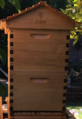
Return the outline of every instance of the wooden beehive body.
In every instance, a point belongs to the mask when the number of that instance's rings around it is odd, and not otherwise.
[[[74,29],[75,24],[76,23],[69,18],[70,19],[68,19],[64,17],[66,15],[63,15],[56,10],[46,5],[41,5],[39,6],[34,8],[30,8],[25,12],[20,15],[14,15],[13,18],[9,16],[9,20],[3,20],[2,23],[3,21],[2,30],[3,28],[7,29],[5,31],[8,35],[8,75],[9,89],[8,87],[9,104],[10,112],[14,113],[18,111],[18,112],[31,111],[39,111],[43,112],[44,111],[48,112],[57,111],[61,111],[65,110],[66,102],[67,77],[68,69],[69,47],[69,31]],[[29,10],[32,9],[34,10]]]

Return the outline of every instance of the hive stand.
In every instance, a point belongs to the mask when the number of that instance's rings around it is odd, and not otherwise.
[[[7,119],[9,117],[10,119],[37,119],[38,118],[38,119],[49,119],[50,118],[50,119],[77,119],[66,109],[66,116],[63,116],[61,113],[56,113],[52,115],[49,114],[47,115],[47,114],[42,115],[42,114],[40,115],[40,114],[30,115],[30,116],[29,115],[28,116],[26,115],[26,116],[10,116],[10,111],[9,110],[7,110],[8,115],[9,115],[8,117],[6,117],[4,118],[3,114],[6,111],[2,109],[2,97],[0,97],[0,119],[5,119],[6,118]],[[8,102],[9,100],[8,100],[8,97],[6,97],[7,108],[8,107]],[[9,108],[8,108],[9,109]],[[9,116],[10,116],[10,117]]]
[[[54,114],[51,116],[50,115],[44,115],[44,116],[43,115],[40,115],[40,116],[38,115],[33,116],[31,115],[31,116],[23,116],[21,117],[21,116],[14,116],[12,117],[10,116],[10,119],[29,119],[30,118],[31,119],[31,118],[37,119],[38,118],[39,119],[40,118],[41,119],[42,118],[43,119],[44,118],[44,119],[49,119],[50,117],[51,119],[77,119],[66,109],[66,117],[65,116],[62,116],[62,114],[61,113],[57,113],[57,114],[55,113],[55,115]],[[0,97],[0,119],[5,119],[3,117],[4,110],[2,109],[2,97]],[[7,108],[8,107],[8,97],[6,97]],[[8,115],[11,115],[9,114],[10,113],[9,110],[7,111]],[[6,118],[8,118],[7,116]],[[9,108],[8,108],[9,109]],[[67,117],[67,118],[66,118]]]
[[[41,115],[39,116],[39,115],[36,115],[36,116],[23,116],[21,117],[21,116],[14,116],[12,117],[10,116],[10,119],[29,119],[30,118],[31,119],[31,118],[37,119],[37,118],[40,118],[41,119],[42,118],[42,119],[45,118],[46,119],[46,118],[49,119],[50,117],[51,119],[77,119],[66,109],[66,117],[65,116],[62,116],[62,114],[61,113],[58,114],[58,113],[57,114],[55,113],[55,115],[54,116],[51,116],[49,115],[49,116],[48,115],[47,116],[45,115],[45,116],[43,116]],[[0,119],[5,119],[6,118],[7,119],[8,117],[3,118],[3,114],[6,111],[2,109],[2,97],[0,97]],[[8,107],[8,97],[6,97],[6,102]],[[8,115],[11,115],[9,114],[9,110],[7,111]],[[9,108],[8,109],[9,109]],[[66,118],[67,117],[67,118]]]

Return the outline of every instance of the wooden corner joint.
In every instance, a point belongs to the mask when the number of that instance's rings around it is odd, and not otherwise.
[[[13,107],[10,107],[10,116],[13,116]]]

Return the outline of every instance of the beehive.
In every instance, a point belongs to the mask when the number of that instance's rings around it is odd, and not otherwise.
[[[53,8],[45,3],[44,1],[40,1],[39,3],[18,13],[13,15],[14,16],[10,16],[6,19],[1,20],[1,29],[5,29],[5,33],[8,34],[8,80],[9,84],[8,89],[9,104],[10,114],[11,116],[16,114],[18,111],[19,113],[18,114],[23,115],[27,113],[30,115],[29,112],[46,112],[47,114],[51,112],[61,112],[65,111],[66,103],[66,96],[67,82],[68,66],[69,52],[70,34],[70,30],[74,30],[75,24],[79,25],[78,24],[78,22],[76,22],[62,13]]]

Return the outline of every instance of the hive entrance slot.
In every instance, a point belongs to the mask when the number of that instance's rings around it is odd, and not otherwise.
[[[30,34],[31,37],[35,39],[49,39],[50,38],[50,34]]]
[[[30,78],[31,82],[38,83],[44,83],[48,82],[49,79],[47,78]]]
[[[14,111],[14,113],[18,113],[16,112],[20,113],[24,112],[29,113],[30,112],[30,113],[34,112],[41,113],[59,113],[60,112],[61,114],[62,111]]]

